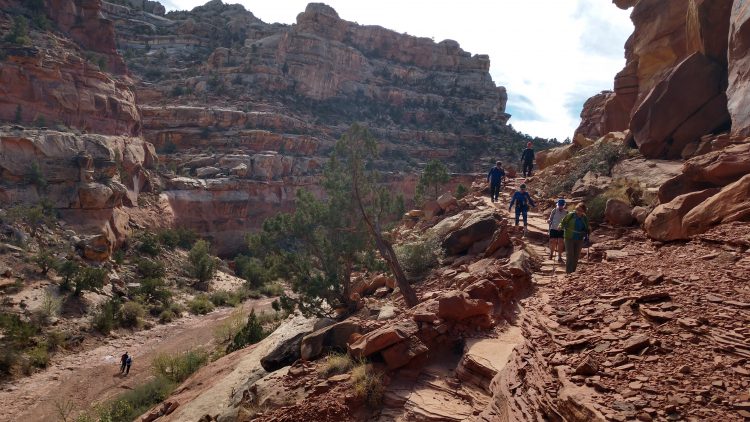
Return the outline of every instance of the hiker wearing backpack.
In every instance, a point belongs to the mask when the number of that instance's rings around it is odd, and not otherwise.
[[[566,252],[566,273],[572,273],[576,271],[577,265],[584,242],[588,241],[590,229],[589,222],[586,213],[587,210],[585,204],[581,203],[576,206],[575,211],[567,214],[561,221],[558,227],[564,231],[564,241]]]
[[[125,375],[126,377],[129,373],[132,363],[132,357],[130,356],[128,356],[126,361],[125,362],[126,367],[125,370]]]
[[[502,180],[505,176],[505,172],[500,161],[496,161],[496,166],[491,169],[488,174],[487,179],[490,184],[490,188],[491,200],[493,203],[498,201]]]
[[[121,361],[120,372],[122,375],[125,371],[127,363],[127,360],[130,358],[127,352],[125,352],[121,357]]]
[[[521,160],[522,158],[522,167],[523,177],[529,177],[532,175],[533,163],[535,158],[535,154],[532,142],[528,142],[527,147],[523,150]]]
[[[518,191],[514,192],[509,207],[509,212],[515,204],[515,226],[518,226],[520,217],[523,216],[524,229],[526,230],[527,226],[527,217],[529,206],[536,207],[536,206],[530,195],[526,190],[526,184],[521,184]]]
[[[549,244],[550,248],[549,259],[553,259],[555,252],[558,252],[558,262],[563,262],[562,255],[564,244],[563,240],[564,232],[559,229],[560,223],[567,214],[568,214],[565,208],[566,202],[564,199],[558,199],[556,207],[552,211],[548,219],[549,227],[549,233],[550,239]]]

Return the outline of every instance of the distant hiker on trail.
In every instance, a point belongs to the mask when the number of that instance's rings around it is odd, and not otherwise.
[[[126,366],[125,373],[126,377],[128,375],[132,364],[132,357],[130,356],[128,356],[126,362],[125,361]]]
[[[523,217],[524,228],[526,231],[527,225],[527,217],[529,206],[536,207],[536,206],[530,195],[526,190],[526,184],[521,184],[518,191],[514,192],[509,207],[509,211],[512,209],[515,203],[515,226],[519,226],[519,221],[521,214]]]
[[[564,199],[558,199],[556,207],[552,211],[548,219],[550,242],[549,241],[550,248],[549,259],[553,259],[554,253],[558,252],[558,262],[563,262],[562,253],[564,248],[563,241],[564,231],[559,229],[560,223],[567,214],[568,214],[565,208],[566,202]]]
[[[496,166],[491,169],[488,174],[487,179],[490,184],[490,188],[491,200],[493,203],[498,201],[498,199],[502,181],[505,176],[505,172],[502,167],[502,163],[500,161],[496,161]]]
[[[127,362],[130,358],[127,352],[125,352],[121,357],[121,362],[120,373],[124,373],[126,368]]]
[[[580,255],[584,242],[588,240],[590,229],[589,222],[586,213],[587,210],[585,204],[581,203],[576,206],[575,211],[567,214],[560,223],[558,227],[564,231],[564,238],[566,253],[566,272],[569,273],[575,272]]]
[[[535,155],[532,142],[528,142],[527,147],[523,150],[522,157],[522,165],[523,177],[530,177],[532,174],[533,164]]]

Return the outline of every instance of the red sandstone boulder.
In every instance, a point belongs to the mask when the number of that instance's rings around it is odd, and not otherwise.
[[[402,321],[397,324],[386,326],[368,333],[359,338],[348,346],[350,355],[359,358],[366,357],[381,351],[390,346],[403,341],[418,331],[415,321]]]
[[[750,174],[750,139],[746,142],[741,144],[731,146],[725,149],[698,156],[686,161],[683,167],[683,172],[692,182],[703,182],[712,184],[718,186],[722,186],[735,181],[746,174]]]
[[[512,248],[512,242],[507,227],[507,221],[503,220],[500,224],[500,226],[494,233],[489,243],[484,252],[484,256],[487,257],[492,256],[494,253],[503,248]]]
[[[722,84],[723,72],[721,65],[700,53],[695,53],[680,63],[663,79],[654,87],[633,114],[630,126],[634,139],[640,150],[644,155],[651,158],[670,157],[680,157],[684,147],[702,136],[726,124],[729,119]]]
[[[440,207],[444,210],[448,210],[449,207],[458,205],[457,204],[457,200],[456,199],[452,194],[448,193],[444,193],[444,194],[437,198],[437,202]]]
[[[687,236],[703,233],[714,225],[736,221],[743,221],[750,220],[750,173],[739,180],[723,188],[717,193],[693,208],[685,215],[682,221],[682,231]]]
[[[425,357],[429,349],[420,339],[415,336],[411,336],[405,341],[396,344],[382,351],[381,353],[387,365],[389,370],[394,370],[402,367],[410,363],[416,358],[423,356]]]
[[[499,216],[494,210],[487,210],[472,214],[458,229],[448,234],[443,241],[442,245],[447,251],[449,255],[456,255],[464,252],[468,250],[476,243],[488,239],[493,235],[499,224]]]
[[[442,213],[443,209],[437,201],[428,201],[423,205],[423,210],[425,219],[430,219]]]
[[[345,350],[349,339],[353,333],[359,333],[361,329],[360,325],[356,321],[346,320],[320,329],[303,337],[300,347],[300,355],[303,360],[310,360],[315,359],[327,351],[336,350]]]
[[[687,238],[683,223],[683,217],[687,215],[689,211],[710,197],[716,194],[720,190],[714,188],[686,194],[678,196],[670,202],[656,207],[646,219],[644,224],[644,228],[649,237],[657,240],[668,241]]]
[[[632,214],[632,208],[629,204],[617,199],[608,199],[606,203],[604,215],[607,222],[615,226],[630,226],[634,221]]]
[[[438,299],[438,317],[449,320],[458,321],[468,318],[481,315],[487,315],[493,310],[493,304],[483,300],[471,299],[468,293],[459,291],[452,291]]]

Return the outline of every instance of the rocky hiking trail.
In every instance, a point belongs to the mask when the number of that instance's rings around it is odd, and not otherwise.
[[[0,392],[0,421],[61,421],[57,405],[71,404],[75,413],[85,410],[94,404],[108,399],[145,382],[151,377],[151,362],[158,355],[164,353],[178,353],[198,347],[206,347],[214,342],[214,329],[233,313],[234,308],[222,308],[203,316],[187,316],[165,325],[158,325],[151,329],[125,334],[115,338],[108,338],[95,348],[53,358],[50,366],[45,370],[3,386]],[[119,375],[119,356],[126,350],[133,356],[133,365],[129,374],[126,378]],[[246,301],[242,308],[248,312],[252,307],[258,312],[271,310],[272,298]]]

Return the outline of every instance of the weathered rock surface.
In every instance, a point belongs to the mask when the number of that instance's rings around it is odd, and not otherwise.
[[[716,194],[719,190],[715,188],[680,195],[668,203],[659,205],[649,214],[644,223],[644,228],[650,237],[662,241],[668,241],[686,238],[685,227],[683,223],[683,218],[694,208],[707,199]]]
[[[731,12],[728,59],[729,65],[729,85],[727,89],[728,107],[732,120],[732,133],[741,136],[750,136],[750,76],[747,71],[750,66],[750,9],[745,1],[735,0]]]
[[[438,300],[438,317],[451,320],[458,321],[475,316],[488,315],[491,311],[493,307],[492,303],[477,299],[471,299],[467,293],[459,291],[455,291],[446,294]]]
[[[632,207],[626,202],[616,199],[608,199],[606,203],[604,214],[606,222],[616,226],[630,226],[634,221],[632,214]]]
[[[279,332],[276,346],[260,359],[260,364],[266,371],[271,372],[292,364],[301,357],[301,345],[304,337],[314,331],[318,325],[330,324],[333,321],[310,319],[303,323],[284,325],[284,329]]]
[[[714,195],[693,208],[685,215],[682,221],[682,229],[686,237],[702,233],[714,225],[736,221],[747,221],[750,217],[750,173],[739,180],[726,186]]]
[[[353,333],[359,333],[361,329],[360,325],[354,321],[343,321],[320,329],[312,333],[305,335],[301,343],[301,358],[305,360],[310,360],[318,358],[324,353],[328,351],[341,351],[346,350],[347,342]]]
[[[489,238],[493,235],[498,226],[499,222],[498,217],[495,211],[489,210],[475,213],[466,219],[460,227],[447,235],[443,241],[442,244],[449,254],[454,255],[467,251],[473,244]]]

